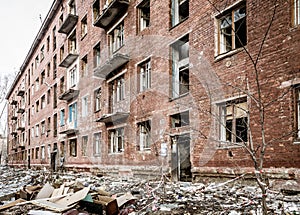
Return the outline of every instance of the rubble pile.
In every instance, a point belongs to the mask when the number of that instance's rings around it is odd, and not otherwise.
[[[1,191],[0,196],[0,200],[3,204],[0,208],[0,214],[62,214],[66,215],[89,214],[119,214],[124,215],[169,214],[225,214],[233,215],[240,214],[261,214],[260,202],[261,198],[261,193],[258,187],[254,184],[250,185],[240,179],[227,181],[222,183],[211,183],[171,182],[167,177],[163,176],[157,180],[149,180],[134,178],[120,178],[104,176],[100,177],[85,173],[71,173],[73,172],[51,174],[46,171],[35,171],[0,168],[1,177],[0,182]],[[296,181],[287,181],[286,186],[290,189],[280,190],[274,190],[270,189],[268,193],[268,203],[270,214],[300,214],[300,192],[292,189],[295,185]],[[10,201],[2,201],[1,196],[14,193],[15,199],[10,199]]]

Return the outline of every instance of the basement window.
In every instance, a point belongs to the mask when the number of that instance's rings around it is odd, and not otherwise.
[[[187,35],[182,38],[178,41],[173,44],[172,47],[172,98],[176,98],[181,96],[189,92],[189,36]]]
[[[120,153],[122,153],[124,150],[124,129],[123,127],[121,128],[114,129],[109,131],[109,150],[111,154]]]
[[[151,123],[149,119],[148,121],[146,121],[138,123],[138,128],[139,146],[139,150],[142,151],[146,150],[150,150],[151,142]]]
[[[174,128],[181,127],[189,125],[189,111],[185,111],[185,112],[178,113],[170,116],[171,120],[171,127]]]
[[[149,27],[150,23],[150,0],[145,0],[138,6],[139,26],[139,30],[141,31],[148,27]]]
[[[188,18],[189,14],[189,0],[172,0],[171,19],[172,17],[172,27],[173,27],[180,23],[186,19]]]
[[[218,24],[218,54],[222,54],[230,51],[236,49],[240,48],[246,45],[247,43],[247,35],[246,12],[246,6],[244,2],[243,4],[239,6],[227,11],[222,14],[226,14],[217,18]]]
[[[228,101],[224,103],[218,105],[219,109],[219,137],[221,142],[232,143],[244,143],[248,142],[248,124],[249,126],[248,117],[248,107],[246,98],[240,98],[240,99]]]
[[[293,0],[292,12],[293,16],[293,25],[295,26],[300,25],[300,0]]]

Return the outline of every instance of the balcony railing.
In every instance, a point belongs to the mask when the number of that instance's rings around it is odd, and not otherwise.
[[[106,2],[109,5],[105,5],[103,11],[102,9],[102,13],[96,14],[94,14],[94,25],[101,28],[106,29],[110,26],[118,19],[122,17],[126,12],[128,8],[129,2],[129,0],[111,0]]]
[[[58,31],[60,33],[67,34],[67,36],[76,25],[78,20],[78,16],[70,13],[63,22],[60,27]]]

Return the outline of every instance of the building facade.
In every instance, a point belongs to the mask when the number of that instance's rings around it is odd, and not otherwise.
[[[107,173],[138,175],[159,175],[163,173],[171,175],[174,180],[189,180],[193,177],[209,175],[230,175],[253,171],[253,159],[263,147],[262,141],[267,145],[264,166],[269,173],[288,176],[299,175],[300,159],[300,117],[299,89],[300,17],[299,0],[284,1],[232,0],[228,1],[182,0],[155,1],[151,0],[55,0],[7,96],[8,104],[8,144],[10,165],[37,167],[48,167],[56,171],[59,167]]]

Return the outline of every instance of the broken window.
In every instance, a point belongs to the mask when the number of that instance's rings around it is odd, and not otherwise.
[[[296,26],[296,25],[300,25],[300,0],[293,0],[293,8],[292,6],[293,10],[292,12],[293,16],[293,23],[294,21],[293,25]]]
[[[56,48],[57,43],[56,38],[56,27],[55,25],[52,31],[53,46],[53,52]]]
[[[65,76],[61,77],[60,82],[60,92],[61,94],[65,92],[65,84],[64,77]]]
[[[51,94],[50,88],[47,92],[47,104],[50,104]]]
[[[46,47],[48,53],[50,49],[50,36],[48,36],[47,38]]]
[[[100,147],[101,141],[100,143],[101,139],[100,141],[101,137],[101,133],[95,133],[94,136],[94,154],[95,156],[99,156],[100,154]]]
[[[87,152],[88,142],[88,136],[83,136],[82,139],[82,156],[87,156]]]
[[[56,137],[57,135],[57,113],[55,113],[53,119],[53,136]]]
[[[172,98],[175,98],[180,96],[189,92],[189,36],[187,35],[180,39],[179,41],[175,42],[172,46]]]
[[[100,0],[95,0],[93,4],[93,22],[95,22],[98,18],[100,14]]]
[[[82,117],[84,117],[88,116],[88,96],[86,96],[82,98]]]
[[[298,139],[300,139],[300,89],[298,85],[294,90],[295,100],[295,111],[296,115],[295,113],[296,118],[295,121],[295,125],[296,129],[297,129],[295,138]]]
[[[51,76],[50,75],[51,64],[49,62],[47,65],[47,77]]]
[[[171,127],[174,128],[181,127],[189,125],[189,111],[185,111],[185,112],[178,113],[170,116],[171,120]]]
[[[55,84],[53,90],[53,107],[56,108],[57,106],[57,84]]]
[[[39,65],[40,61],[39,60],[39,55],[37,55],[35,59],[35,69],[37,69]]]
[[[148,27],[150,24],[150,0],[145,0],[138,6],[139,20],[139,30],[141,31]]]
[[[113,109],[113,108],[116,103],[121,101],[125,99],[125,82],[124,75],[122,75],[110,82],[109,87],[109,102],[111,113]]]
[[[35,91],[38,91],[39,89],[39,78],[37,78],[35,82]]]
[[[77,65],[74,66],[74,67],[70,69],[69,74],[69,84],[70,88],[75,87],[78,81],[77,78],[77,73],[78,73],[77,69]]]
[[[62,47],[60,49],[60,62],[62,62],[64,57],[64,45],[62,45]]]
[[[36,101],[36,111],[38,114],[39,110],[39,101]]]
[[[226,103],[219,104],[219,115],[220,117],[219,121],[220,127],[219,131],[220,139],[221,142],[238,143],[246,143],[248,140],[248,107],[246,98],[242,98],[236,100],[230,101],[224,102]]]
[[[87,16],[85,16],[81,21],[81,37],[83,38],[87,33]]]
[[[88,66],[87,55],[85,55],[81,60],[81,77],[82,77],[86,75],[87,75],[88,71]]]
[[[109,152],[112,153],[122,153],[124,150],[124,129],[123,127],[121,128],[114,129],[109,131]]]
[[[246,13],[246,6],[247,5],[243,4],[238,7],[232,9],[225,13],[226,15],[223,16],[218,18],[218,29],[219,33],[218,44],[218,54],[226,53],[227,52],[245,46],[247,43],[247,36]]]
[[[35,127],[35,132],[37,138],[39,135],[39,126],[38,123]]]
[[[45,121],[42,121],[41,124],[41,134],[45,134],[45,129],[46,131],[45,126]]]
[[[43,70],[41,74],[41,85],[45,83],[45,70]]]
[[[138,70],[139,68],[139,75],[140,79],[139,84],[139,88],[140,92],[142,92],[150,88],[151,86],[151,63],[150,59],[146,61],[139,65]]]
[[[46,98],[44,94],[41,98],[41,109],[44,109],[46,106]]]
[[[69,127],[73,129],[77,128],[77,102],[74,103],[70,105],[69,106]]]
[[[188,18],[189,14],[189,0],[172,0],[172,8],[171,13],[172,23],[172,27],[176,25],[181,22],[187,18]]]
[[[65,109],[61,109],[63,110],[60,110],[60,126],[64,126],[65,124]]]
[[[111,54],[112,54],[121,48],[124,44],[124,23],[122,22],[117,26],[109,33],[110,49]]]
[[[54,80],[57,76],[57,57],[56,53],[53,57],[53,78]]]
[[[76,7],[75,0],[71,0],[70,2],[69,0],[68,7],[69,11],[68,9],[69,14],[76,15]]]
[[[94,111],[96,112],[100,110],[101,110],[101,88],[100,88],[94,91],[94,103],[95,101],[94,106]]]
[[[100,64],[100,43],[98,43],[93,49],[93,54],[94,60],[93,64],[94,62],[94,68],[98,67]]]
[[[44,57],[44,44],[41,48],[40,52],[41,62],[43,61]]]
[[[51,129],[51,117],[48,117],[47,122],[47,131],[50,131]]]
[[[70,149],[70,156],[75,157],[77,156],[77,139],[70,139],[69,143]]]
[[[77,48],[76,32],[76,29],[70,36],[68,39],[68,49],[69,53],[76,54]]]
[[[150,149],[151,143],[151,123],[149,119],[148,121],[146,121],[138,123],[138,127],[139,145],[139,150],[142,151],[149,149]]]
[[[36,152],[35,157],[37,159],[39,159],[39,147],[37,147],[35,151]]]

